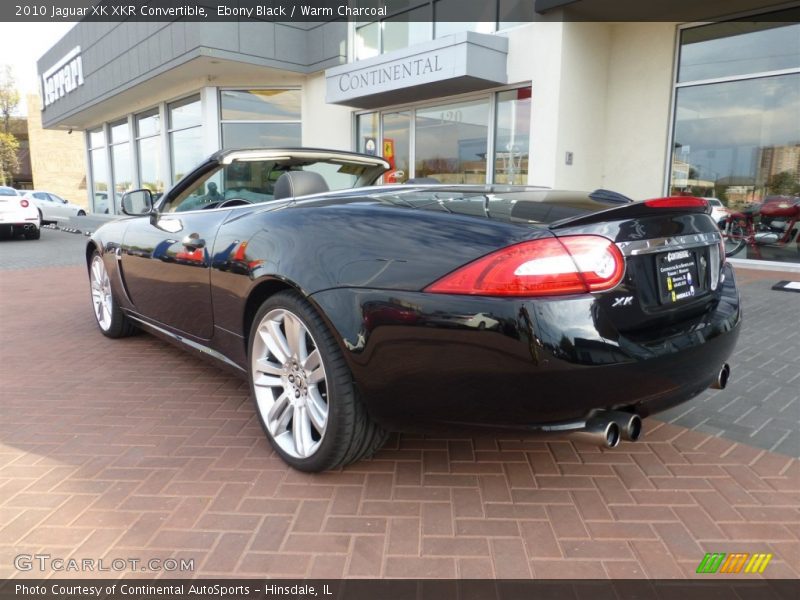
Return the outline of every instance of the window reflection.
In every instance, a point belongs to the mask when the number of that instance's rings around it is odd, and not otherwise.
[[[682,30],[681,45],[678,82],[696,81],[752,73],[762,73],[783,69],[800,67],[800,23],[788,24],[784,22],[751,22],[732,21]],[[775,13],[775,20],[790,20],[789,12],[795,13],[795,21],[800,15],[800,10]]]
[[[223,123],[222,128],[223,148],[271,147],[296,147],[301,145],[301,123],[254,123],[250,124],[236,123]]]
[[[169,140],[171,164],[171,182],[175,183],[195,168],[201,161],[203,157],[201,118],[201,104],[199,96],[193,96],[168,105],[168,116],[170,127]]]
[[[383,115],[383,142],[380,154],[390,163],[390,171],[383,176],[384,183],[401,183],[407,181],[410,176],[410,134],[411,120],[409,111],[389,113]]]
[[[486,165],[489,116],[489,102],[487,98],[420,109],[416,110],[415,178],[432,177],[442,183],[459,184],[482,184],[486,182]]]
[[[496,129],[495,134],[495,183],[518,185],[527,183],[529,149],[530,143],[531,87],[516,89],[497,93]]]
[[[800,74],[682,88],[678,89],[671,181],[671,193],[684,193],[718,198],[731,207],[741,206],[747,203],[759,203],[772,194],[800,194],[800,118],[796,109],[800,104]]]
[[[109,173],[105,147],[102,147],[91,150],[90,155],[92,178],[93,200],[94,205],[93,208],[94,212],[105,213],[110,213],[109,194]]]
[[[378,113],[372,113],[362,114],[357,117],[357,150],[363,153],[373,155],[378,155],[378,138],[379,134],[378,125]]]
[[[299,120],[301,116],[301,91],[296,89],[267,89],[265,90],[222,90],[221,95],[221,115],[223,120]]]

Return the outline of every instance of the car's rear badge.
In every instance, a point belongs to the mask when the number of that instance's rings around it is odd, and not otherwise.
[[[633,296],[627,296],[615,298],[612,307],[617,308],[615,307],[631,306],[633,301]]]

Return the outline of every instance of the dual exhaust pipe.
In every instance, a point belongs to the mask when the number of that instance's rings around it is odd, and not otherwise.
[[[574,437],[579,440],[602,445],[611,448],[616,447],[622,439],[629,441],[637,441],[642,435],[642,421],[640,417],[633,413],[618,411],[602,411],[587,420],[583,428],[574,433]]]
[[[598,444],[610,448],[616,447],[622,439],[629,441],[636,441],[642,436],[642,420],[637,414],[620,411],[601,411],[587,420],[582,428],[578,430],[573,434],[575,438],[591,443]],[[730,365],[724,362],[710,388],[720,390],[725,389],[729,380],[731,371]]]

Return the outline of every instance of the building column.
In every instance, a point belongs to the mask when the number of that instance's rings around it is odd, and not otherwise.
[[[219,120],[219,101],[218,88],[213,86],[207,86],[200,89],[201,103],[202,143],[203,155],[210,155],[221,149],[220,121]]]

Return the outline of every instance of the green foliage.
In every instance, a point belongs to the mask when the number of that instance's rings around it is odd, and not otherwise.
[[[10,65],[3,65],[0,69],[0,118],[2,118],[3,129],[3,133],[9,133],[9,126],[11,114],[16,110],[20,100],[20,95],[16,88],[16,82],[11,69]]]
[[[0,185],[9,185],[13,184],[12,175],[18,168],[18,158],[19,142],[15,136],[4,132],[0,132]]]
[[[800,183],[791,171],[786,171],[776,174],[771,177],[768,184],[767,189],[770,194],[792,196],[800,194]]]

